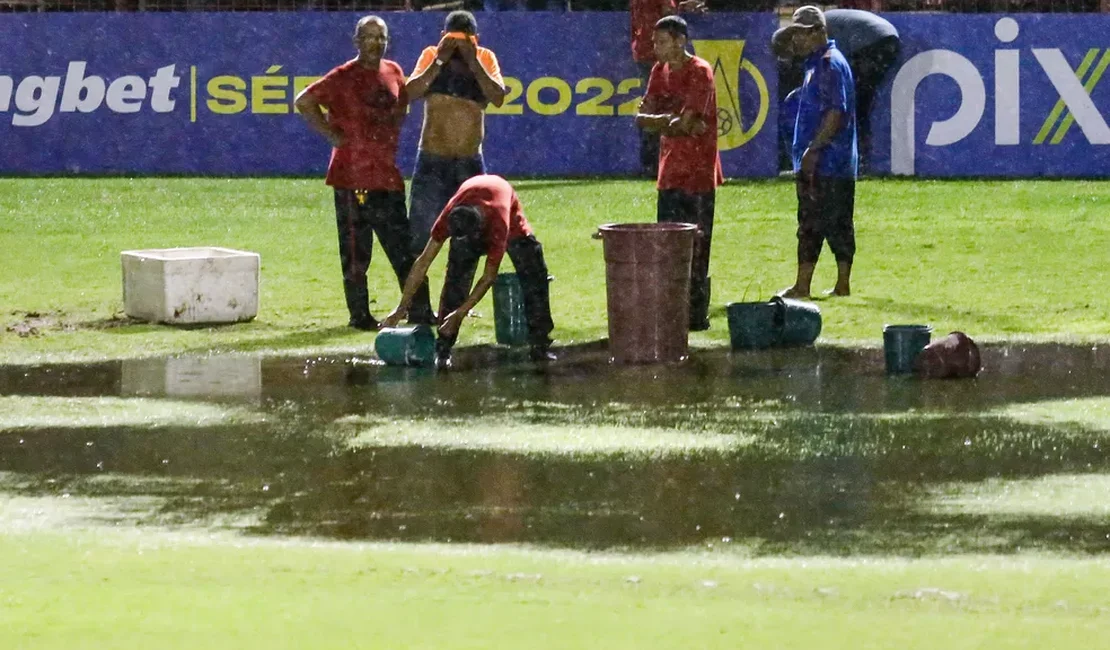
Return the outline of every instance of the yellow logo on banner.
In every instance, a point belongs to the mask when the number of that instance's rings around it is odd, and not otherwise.
[[[718,147],[722,152],[742,146],[757,135],[765,123],[769,111],[770,99],[766,81],[756,66],[742,57],[746,40],[693,40],[693,46],[696,54],[707,61],[713,67],[718,110]],[[759,95],[759,106],[754,119],[748,128],[744,127],[739,88],[742,71],[751,76],[756,85]]]

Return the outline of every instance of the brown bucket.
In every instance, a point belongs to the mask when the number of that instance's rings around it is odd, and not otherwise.
[[[917,356],[914,361],[914,371],[919,377],[936,379],[947,378],[974,378],[981,369],[981,358],[979,348],[972,339],[962,332],[956,331],[943,338],[930,343]]]
[[[603,240],[606,272],[610,360],[619,363],[640,363],[682,361],[688,354],[689,300],[690,267],[696,230],[696,225],[681,223],[637,223],[633,224],[609,224],[600,226],[597,236]]]

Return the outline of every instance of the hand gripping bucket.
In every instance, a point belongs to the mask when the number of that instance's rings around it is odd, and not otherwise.
[[[416,325],[404,327],[385,328],[380,331],[375,339],[375,351],[378,357],[389,366],[403,366],[426,367],[434,364],[435,354],[435,337],[430,326],[424,325]]]

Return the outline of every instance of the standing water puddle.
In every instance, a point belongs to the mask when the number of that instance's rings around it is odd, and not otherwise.
[[[610,367],[600,349],[582,349],[546,369],[515,361],[514,353],[489,349],[462,350],[452,373],[380,366],[367,359],[218,356],[0,368],[0,497],[93,499],[106,505],[94,517],[110,523],[231,526],[250,533],[400,541],[519,542],[554,547],[656,549],[733,546],[757,553],[903,553],[1013,552],[1032,548],[1096,554],[1110,550],[1110,461],[1110,348],[1049,345],[983,346],[984,370],[976,380],[932,381],[885,377],[881,350],[805,349],[754,353],[700,352],[682,365]]]

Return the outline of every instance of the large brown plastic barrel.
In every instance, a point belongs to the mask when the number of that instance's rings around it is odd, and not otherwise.
[[[683,223],[638,223],[634,224],[607,224],[599,228],[606,264],[607,299],[610,360],[619,363],[642,363],[682,361],[688,354],[689,302],[690,271],[696,225]]]

